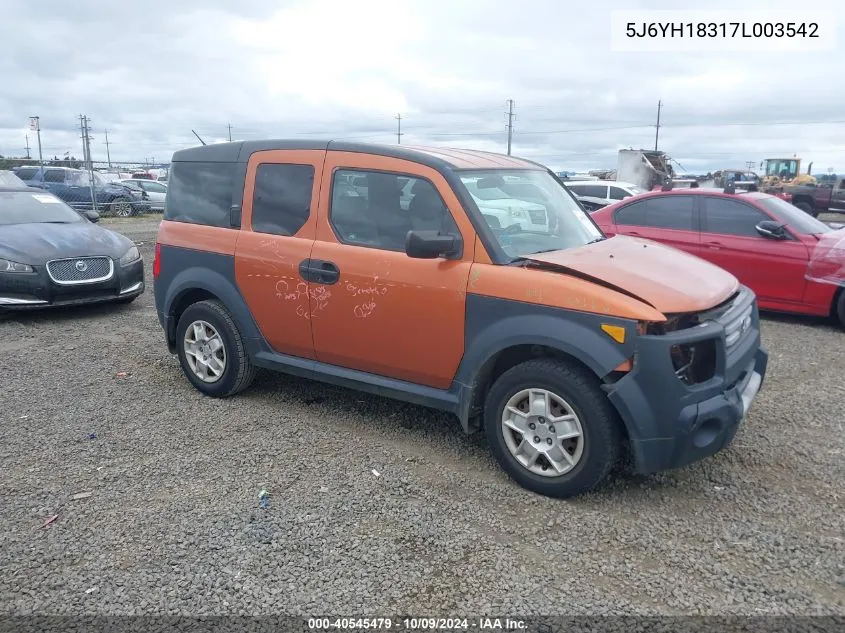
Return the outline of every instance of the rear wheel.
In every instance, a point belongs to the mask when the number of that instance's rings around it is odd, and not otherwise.
[[[590,373],[577,365],[553,359],[536,359],[519,364],[501,375],[490,390],[485,405],[485,431],[493,453],[505,471],[524,488],[546,496],[561,498],[572,497],[597,487],[606,477],[621,455],[621,436],[618,415]]]
[[[809,214],[814,217],[817,217],[818,213],[809,203],[803,202],[799,202],[794,205],[799,209]]]
[[[119,217],[129,217],[135,214],[135,211],[132,206],[130,201],[126,198],[118,197],[109,204],[109,209],[112,215]]]
[[[241,335],[229,312],[218,300],[206,300],[191,305],[181,314],[176,331],[178,355],[183,372],[192,384],[201,392],[212,397],[228,397],[246,389],[251,383],[255,374],[255,369],[248,355]]]

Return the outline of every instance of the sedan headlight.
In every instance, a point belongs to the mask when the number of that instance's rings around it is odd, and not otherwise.
[[[33,269],[30,265],[18,263],[10,260],[0,258],[0,273],[32,273]]]
[[[140,259],[140,253],[138,248],[134,245],[120,258],[119,262],[121,266],[125,266],[139,259]]]

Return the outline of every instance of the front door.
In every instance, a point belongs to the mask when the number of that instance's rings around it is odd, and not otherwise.
[[[315,235],[317,202],[319,198],[321,173],[326,152],[317,150],[272,150],[253,153],[248,163],[244,192],[241,225],[236,252],[235,274],[238,286],[263,336],[275,351],[284,354],[313,359],[314,353],[311,329],[310,294],[315,291],[300,273],[300,263],[310,257]]]
[[[747,203],[725,197],[707,196],[703,199],[702,232],[702,257],[732,273],[744,284],[751,288],[761,300],[791,303],[802,302],[806,285],[805,277],[809,254],[806,246],[793,236],[786,240],[775,240],[764,237],[757,232],[755,227],[760,221],[773,219],[760,210]]]
[[[328,283],[316,286],[311,298],[311,320],[316,357],[319,361],[437,388],[449,388],[463,354],[466,287],[473,258],[474,232],[453,193],[439,172],[412,162],[354,153],[330,152],[325,163],[316,241],[311,256],[311,267],[326,271]],[[463,253],[460,259],[412,259],[404,251],[406,233],[413,229],[440,230],[462,236]]]

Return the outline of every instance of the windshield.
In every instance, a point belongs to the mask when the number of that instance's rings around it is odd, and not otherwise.
[[[767,163],[766,170],[766,176],[775,176],[783,178],[791,178],[797,176],[797,161],[785,159],[783,160],[771,160]]]
[[[0,187],[23,187],[27,186],[25,182],[11,171],[0,171]]]
[[[580,247],[603,237],[601,232],[579,205],[574,197],[547,172],[536,170],[485,170],[460,172],[460,179],[474,198],[479,211],[501,247],[508,256],[514,259],[542,252]]]
[[[831,227],[791,204],[780,198],[772,196],[772,197],[759,198],[757,201],[760,205],[794,230],[803,234],[817,234],[829,232],[833,230]]]
[[[79,214],[54,195],[44,192],[8,192],[0,191],[0,225],[8,225],[34,223],[76,223],[85,221]]]

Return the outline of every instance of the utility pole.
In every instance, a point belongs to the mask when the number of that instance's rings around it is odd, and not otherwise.
[[[30,151],[29,138],[27,134],[25,137],[26,141],[26,158],[29,159],[31,158],[30,153]]]
[[[107,151],[107,155],[108,167],[110,168],[112,167],[110,159],[110,144],[108,138],[108,133],[106,128],[105,133],[105,139],[104,143],[106,147]]]
[[[659,99],[657,113],[657,121],[655,127],[656,128],[655,135],[655,151],[659,150],[658,149],[658,142],[660,123],[660,118],[662,103]]]
[[[98,210],[94,177],[93,170],[93,163],[91,157],[89,127],[90,119],[85,115],[80,115],[80,126],[82,134],[83,146],[83,156],[89,176],[89,184],[93,211]]]
[[[232,133],[232,126],[230,122],[228,125],[228,139],[230,143],[232,140],[232,136],[231,131]]]
[[[35,116],[30,118],[30,128],[37,132],[37,136],[39,153],[39,165],[43,168],[43,160],[41,140],[40,133],[40,116]]]
[[[514,111],[513,113],[514,105],[514,101],[509,98],[508,103],[509,108],[507,114],[508,118],[507,129],[508,133],[507,138],[507,154],[510,155],[511,153],[512,141],[513,125]]]
[[[396,118],[397,122],[397,144],[401,144],[401,136],[403,135],[401,131],[401,121],[402,117],[401,113],[398,113],[395,118]]]

